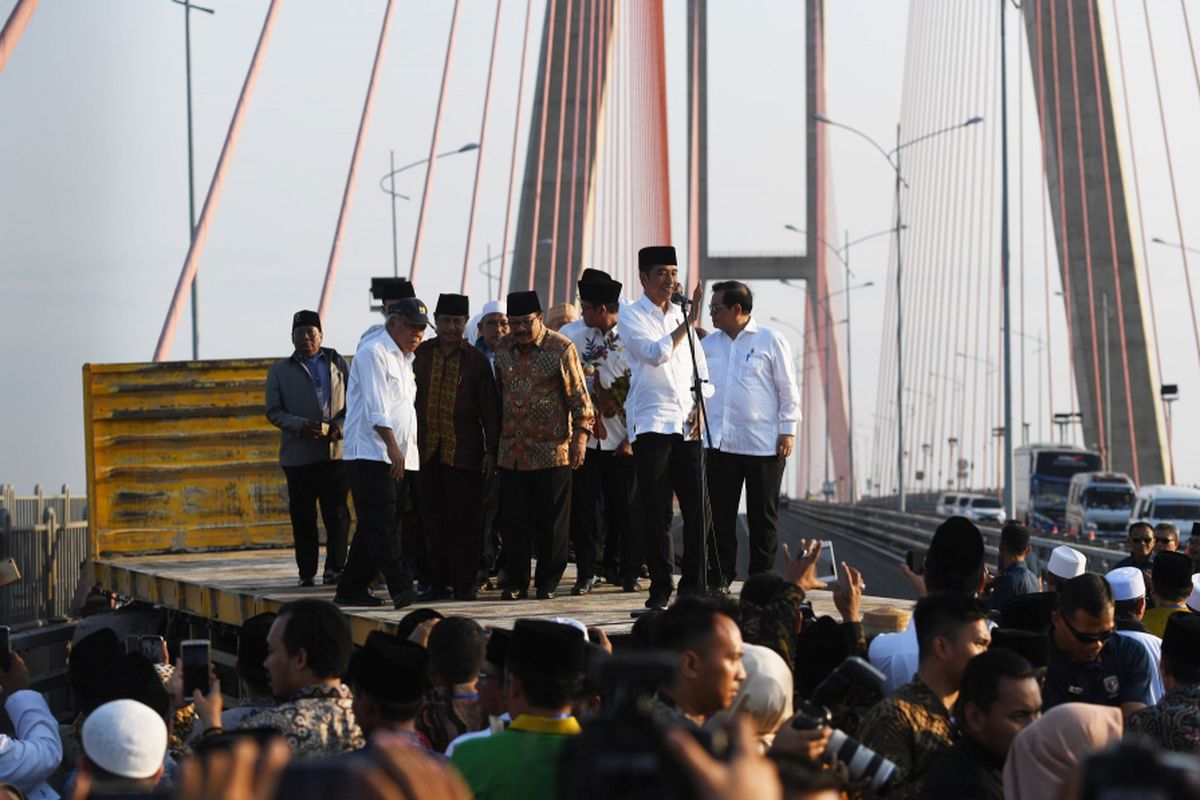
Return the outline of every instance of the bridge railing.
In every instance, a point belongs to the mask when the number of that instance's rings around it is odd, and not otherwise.
[[[19,496],[11,485],[0,485],[0,559],[13,557],[21,573],[22,580],[0,590],[0,623],[19,628],[66,619],[70,614],[72,602],[82,574],[82,566],[88,555],[87,497],[72,494],[65,484],[58,495],[47,495],[41,486],[36,486],[32,495]]]
[[[819,526],[824,525],[844,534],[859,537],[892,551],[901,560],[906,550],[922,550],[928,547],[934,532],[943,519],[935,516],[860,505],[832,504],[817,502],[793,502],[790,507]],[[1128,554],[1121,551],[1083,543],[1067,538],[1031,537],[1030,543],[1039,564],[1045,564],[1052,549],[1066,543],[1086,556],[1088,571],[1105,573]],[[990,563],[995,564],[1000,532],[999,527],[980,525]]]

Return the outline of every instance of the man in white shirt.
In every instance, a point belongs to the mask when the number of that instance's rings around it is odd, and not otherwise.
[[[703,349],[695,342],[693,328],[697,320],[704,287],[698,284],[689,315],[672,303],[672,295],[679,291],[677,261],[673,246],[642,247],[638,256],[639,276],[645,294],[637,301],[619,309],[619,323],[632,375],[630,392],[626,401],[626,419],[634,452],[640,504],[644,522],[644,550],[651,577],[649,608],[665,608],[674,589],[672,575],[674,560],[670,529],[673,494],[678,498],[683,519],[684,547],[680,592],[703,592],[707,587],[705,550],[706,544],[700,470],[699,414],[692,390],[693,371],[690,350],[693,345],[701,380],[707,380],[708,372]]]
[[[349,380],[343,456],[348,472],[357,520],[356,531],[334,601],[340,605],[380,606],[384,602],[370,593],[370,584],[376,573],[384,574],[394,608],[401,608],[412,603],[416,595],[395,527],[396,510],[412,487],[408,473],[419,469],[415,404],[416,388],[412,367],[415,352],[429,324],[426,305],[416,298],[403,298],[393,305],[385,323],[384,334],[363,340],[352,363]]]
[[[1115,605],[1116,634],[1138,641],[1146,651],[1151,663],[1150,705],[1158,703],[1165,693],[1160,667],[1162,639],[1148,631],[1142,621],[1146,608],[1146,592],[1144,574],[1138,567],[1119,567],[1108,572],[1105,577],[1112,589]]]
[[[13,785],[31,800],[55,800],[59,796],[45,781],[57,770],[64,755],[57,723],[41,694],[29,689],[29,675],[25,664],[18,654],[10,652],[8,669],[0,671],[0,688],[5,693],[4,707],[13,729],[13,735],[0,734],[0,783]]]
[[[725,588],[735,579],[737,550],[737,511],[744,483],[749,534],[749,576],[773,569],[778,545],[778,508],[780,488],[787,458],[792,454],[800,409],[791,350],[784,336],[752,319],[753,296],[749,288],[739,281],[716,282],[709,308],[714,332],[701,341],[715,393],[708,403],[707,476],[719,568]]]
[[[625,421],[625,400],[630,384],[630,370],[618,327],[621,284],[599,270],[587,269],[578,283],[583,324],[570,323],[559,330],[575,344],[595,411],[595,435],[590,438],[584,464],[573,476],[571,536],[574,544],[578,574],[572,595],[588,594],[599,582],[598,561],[602,547],[601,500],[602,496],[607,538],[603,548],[604,570],[612,580],[619,580],[626,592],[637,591],[641,562],[641,543],[632,513],[635,476],[632,447],[628,439]]]

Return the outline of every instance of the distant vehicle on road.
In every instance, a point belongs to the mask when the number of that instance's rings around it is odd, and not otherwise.
[[[1066,503],[1071,479],[1078,473],[1100,471],[1101,461],[1098,453],[1067,445],[1034,444],[1016,448],[1014,455],[1014,474],[1013,493],[1016,519],[1026,525],[1033,531],[1050,531],[1065,527]]]
[[[1069,534],[1090,538],[1095,537],[1110,539],[1123,537],[1130,521],[1134,503],[1136,488],[1129,476],[1119,473],[1087,472],[1074,475],[1069,485],[1065,517],[1066,529]]]
[[[1132,520],[1143,520],[1153,525],[1165,522],[1173,523],[1178,529],[1181,543],[1190,538],[1193,523],[1200,520],[1200,490],[1191,488],[1165,485],[1149,485],[1141,488],[1137,493],[1133,506]]]
[[[959,513],[957,503],[960,495],[956,493],[945,494],[940,497],[935,509],[935,514],[940,517],[947,517],[955,515]]]
[[[960,498],[966,501],[960,508],[960,514],[975,522],[994,522],[1000,524],[1006,523],[1006,514],[1000,501],[994,497],[982,495],[965,495]]]

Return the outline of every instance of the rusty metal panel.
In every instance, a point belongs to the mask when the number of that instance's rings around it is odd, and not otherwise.
[[[84,365],[83,374],[91,555],[98,556],[291,545],[285,478],[278,464],[278,431],[264,417],[265,372],[275,359],[237,359],[216,361]]]

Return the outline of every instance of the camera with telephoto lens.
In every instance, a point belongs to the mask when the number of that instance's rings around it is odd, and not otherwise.
[[[675,679],[678,655],[663,651],[617,653],[600,663],[592,679],[604,689],[604,707],[599,717],[586,721],[579,735],[570,737],[559,760],[559,797],[574,800],[591,798],[609,800],[682,800],[696,796],[687,775],[666,748],[664,733],[668,727],[653,712],[656,694],[661,687],[670,685]],[[723,759],[729,754],[728,740],[723,731],[694,731],[689,731],[712,756]]]
[[[848,699],[857,692],[867,690],[880,691],[886,679],[880,671],[859,657],[853,656],[847,658],[826,677],[814,690],[809,700],[804,703],[791,724],[798,730],[810,730],[820,728],[831,728],[831,734],[822,758],[827,761],[834,757],[847,766],[852,782],[868,781],[867,785],[874,794],[885,794],[897,776],[897,768],[895,764],[840,730],[832,727],[832,714],[829,707],[848,705]]]

